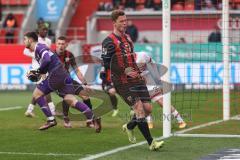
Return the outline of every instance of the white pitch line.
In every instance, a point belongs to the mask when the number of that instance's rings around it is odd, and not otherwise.
[[[236,135],[222,134],[174,134],[174,136],[181,137],[192,137],[207,138],[240,138],[240,135]]]
[[[143,145],[144,144],[146,144],[146,141],[142,141],[144,142],[141,142],[134,144],[126,146],[116,148],[112,150],[107,151],[93,155],[88,156],[84,158],[80,158],[79,160],[92,160],[103,157],[116,153],[120,151],[122,151],[126,150],[130,148],[132,148]],[[161,137],[157,138],[157,140],[161,140],[169,138],[175,135],[182,134],[189,131],[205,127],[220,123],[224,121],[225,120],[218,120],[216,121],[215,121],[207,123],[193,127],[179,131],[176,132],[170,135],[172,136],[168,137]],[[238,115],[233,117],[230,119],[234,119],[240,115]]]
[[[25,152],[27,153],[21,152],[0,152],[0,154],[11,155],[26,155],[41,156],[80,156],[83,154],[68,154],[54,153],[29,153]]]
[[[225,121],[223,120],[215,120],[217,121],[210,122],[203,124],[193,127],[179,131],[178,131],[174,133],[173,134],[174,137],[174,134],[180,134],[191,131],[197,129],[213,125],[223,122]],[[235,120],[237,116],[238,117],[240,116],[238,115],[231,117],[230,120]]]
[[[24,108],[21,106],[14,106],[16,107],[12,107],[0,108],[0,111],[5,111],[19,109]]]
[[[90,155],[84,158],[80,158],[79,160],[92,160],[102,157],[116,153],[120,151],[126,150],[132,148],[139,146],[140,146],[147,143],[146,141],[144,141],[134,144],[121,147],[119,147],[115,149],[107,151],[93,155]],[[163,137],[158,137],[160,138],[156,138],[156,140],[162,140],[166,138]]]

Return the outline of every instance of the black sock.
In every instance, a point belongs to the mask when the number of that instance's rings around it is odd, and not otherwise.
[[[139,118],[141,119],[137,119],[137,121],[138,127],[144,137],[147,141],[150,146],[153,140],[152,136],[151,135],[150,131],[148,127],[148,125],[145,118]]]
[[[33,97],[31,103],[31,104],[36,105],[36,101]]]
[[[63,111],[63,115],[64,117],[68,117],[69,107],[69,106],[64,100],[62,103]]]
[[[137,125],[137,121],[136,116],[134,113],[133,117],[129,123],[128,121],[127,127],[128,129],[133,130]]]
[[[86,100],[83,100],[83,101],[92,111],[92,105],[90,99],[90,98]]]
[[[110,98],[113,108],[113,109],[117,109],[118,100],[116,96],[114,95],[110,95],[109,93]]]

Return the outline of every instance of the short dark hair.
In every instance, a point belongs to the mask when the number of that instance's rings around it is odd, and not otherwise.
[[[65,42],[67,38],[64,36],[60,36],[56,39],[59,40],[65,40]]]
[[[38,40],[38,36],[36,32],[28,32],[23,35],[29,38],[32,38],[36,43]]]
[[[125,14],[126,13],[122,10],[116,10],[112,11],[111,17],[112,21],[114,21],[115,22],[118,18],[120,16],[124,16]]]

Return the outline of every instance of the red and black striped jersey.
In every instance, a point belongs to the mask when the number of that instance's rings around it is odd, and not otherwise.
[[[135,61],[134,56],[134,49],[133,44],[130,37],[126,34],[120,37],[112,33],[107,38],[106,37],[102,43],[102,55],[103,63],[105,70],[111,69],[111,76],[112,80],[113,78],[117,79],[121,81],[121,83],[126,83],[130,82],[125,72],[126,68],[131,67],[138,71],[138,68]]]
[[[77,67],[74,55],[70,52],[69,51],[65,51],[65,52],[59,55],[60,54],[57,54],[56,50],[54,51],[58,56],[59,58],[63,64],[65,69],[69,72],[70,72],[70,66],[74,69]]]

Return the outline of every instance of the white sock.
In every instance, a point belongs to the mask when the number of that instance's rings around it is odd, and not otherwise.
[[[146,117],[147,122],[152,122],[153,120],[151,115],[150,115]]]
[[[176,109],[172,112],[172,115],[176,118],[178,123],[180,123],[184,122],[182,118]]]
[[[46,119],[51,121],[55,119],[54,116],[50,116],[52,117],[46,117],[48,118]]]
[[[33,104],[29,104],[27,110],[27,112],[33,112],[34,108],[34,105]]]
[[[53,102],[49,102],[48,105],[50,110],[53,115],[55,115],[55,106]]]

